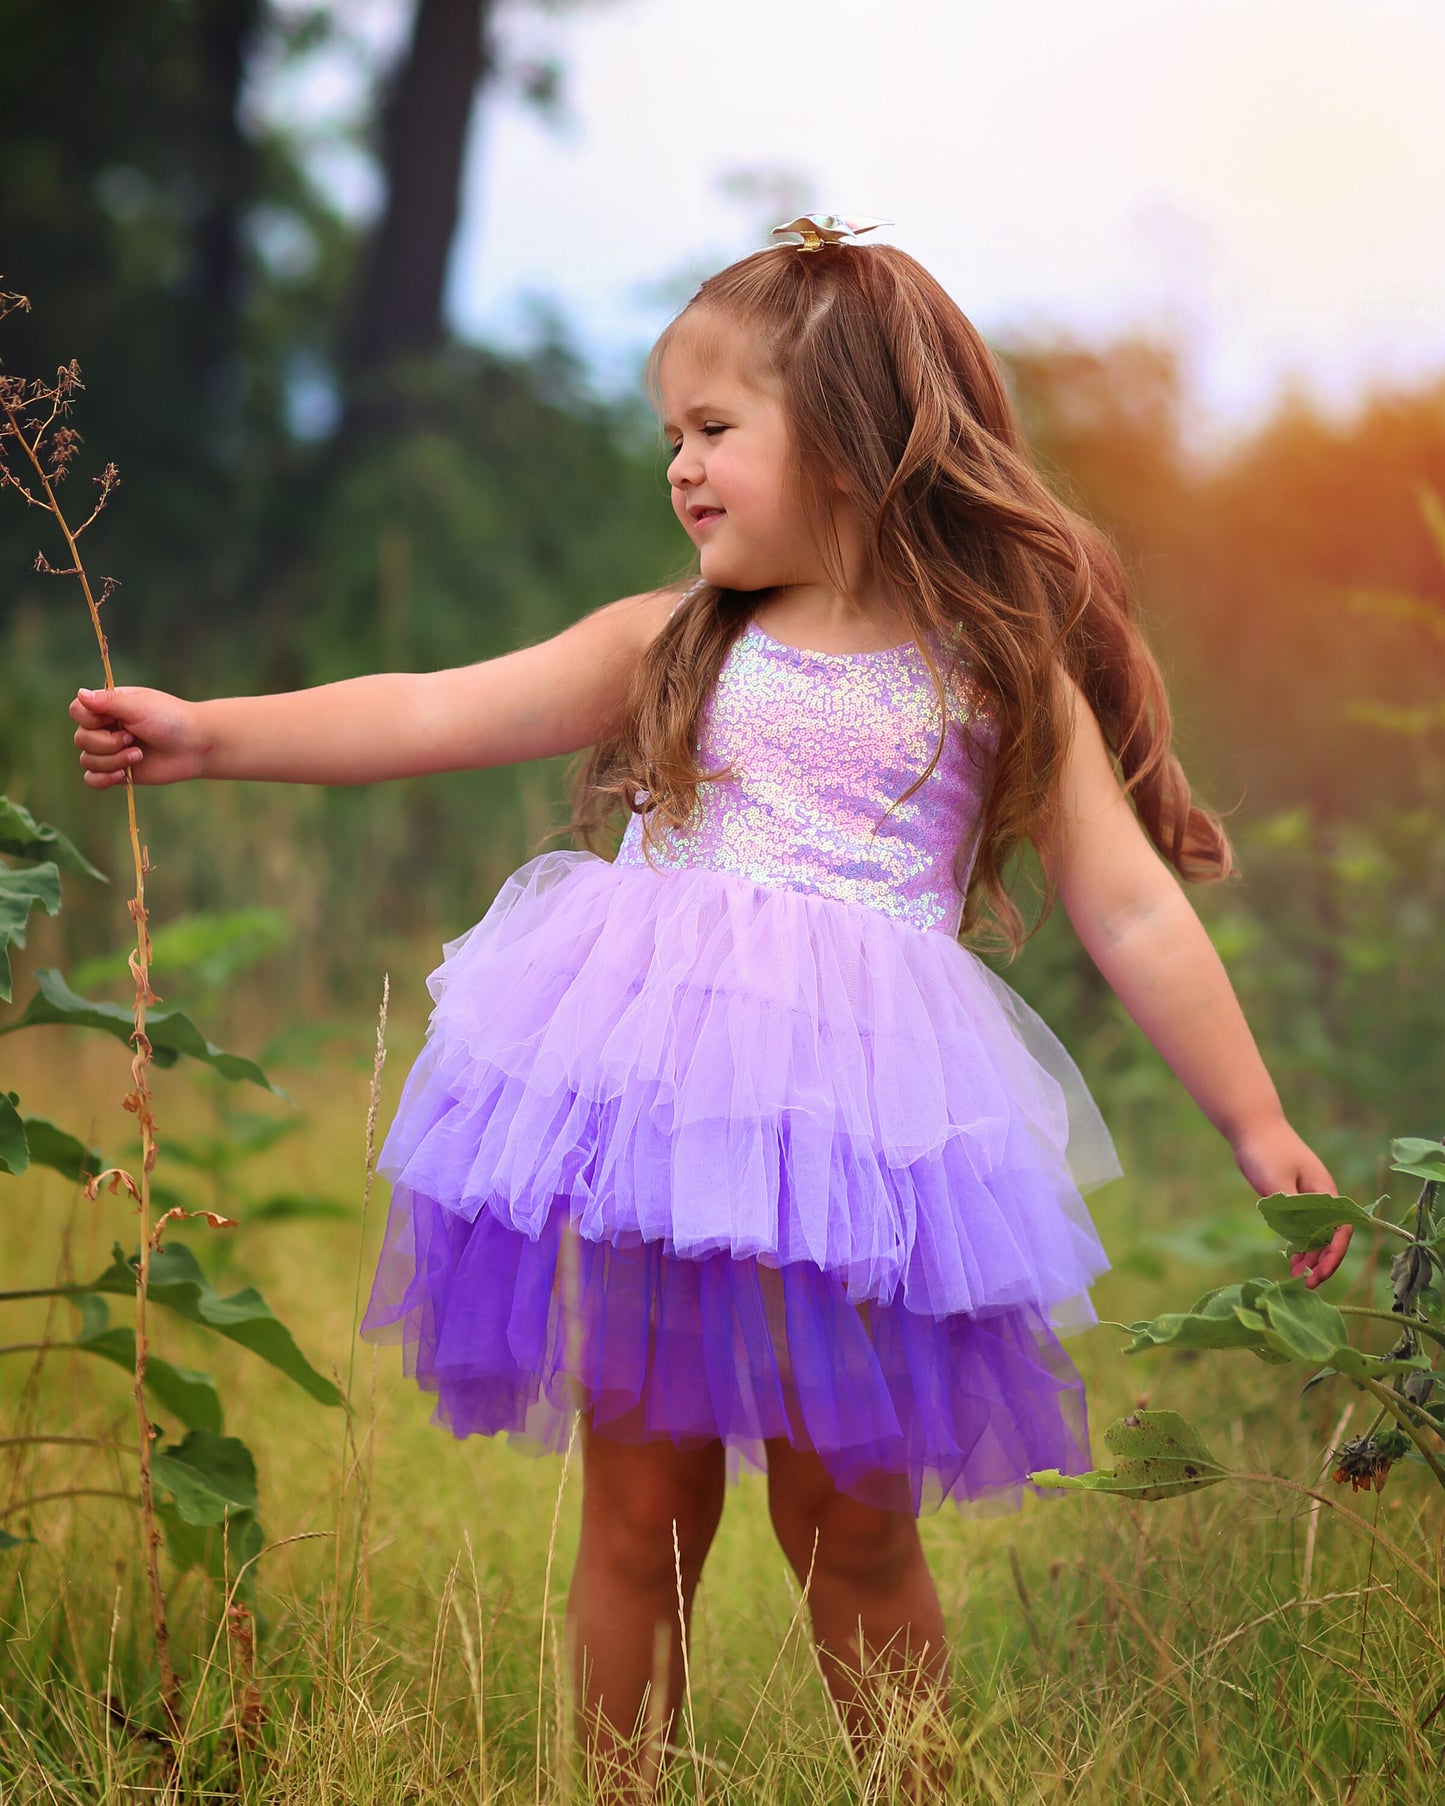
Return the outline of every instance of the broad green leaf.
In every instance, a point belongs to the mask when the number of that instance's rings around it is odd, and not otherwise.
[[[225,1586],[236,1586],[239,1597],[256,1609],[257,1559],[264,1549],[264,1535],[254,1510],[231,1510],[222,1524],[201,1527],[187,1522],[173,1499],[162,1495],[156,1498],[156,1514],[164,1529],[168,1552],[179,1569],[201,1570]]]
[[[1272,1285],[1258,1297],[1257,1304],[1284,1350],[1301,1362],[1338,1364],[1336,1357],[1349,1345],[1345,1321],[1339,1311],[1316,1291],[1307,1289],[1303,1279],[1291,1279]]]
[[[88,1149],[77,1139],[42,1117],[21,1117],[18,1108],[18,1094],[0,1092],[0,1171],[18,1175],[32,1165],[50,1168],[75,1181],[85,1175],[103,1171],[103,1160],[98,1150]]]
[[[207,989],[218,989],[282,945],[288,937],[289,924],[281,911],[252,910],[220,914],[196,914],[180,917],[152,931],[153,965],[170,979],[183,974]],[[71,982],[79,991],[127,977],[129,946],[83,963],[71,973]]]
[[[81,872],[101,882],[108,882],[106,876],[87,860],[67,837],[50,825],[37,823],[25,808],[6,797],[0,795],[0,853],[32,860],[49,860],[66,869]]]
[[[148,1352],[146,1370],[146,1387],[160,1406],[188,1428],[220,1433],[223,1426],[222,1407],[213,1379],[207,1374],[175,1364]],[[130,1374],[134,1372],[135,1354],[134,1331],[128,1326],[94,1328],[83,1334],[70,1346],[110,1362]]]
[[[53,917],[62,906],[58,868],[51,862],[34,867],[16,870],[0,863],[0,1001],[11,1001],[12,985],[9,951],[12,946],[23,947],[30,910],[38,905]]]
[[[18,1176],[27,1169],[30,1163],[30,1155],[24,1123],[17,1108],[18,1093],[0,1093],[0,1171]]]
[[[74,1182],[104,1170],[105,1163],[100,1150],[86,1147],[80,1140],[44,1118],[26,1116],[24,1123],[31,1164],[53,1169]]]
[[[71,991],[60,971],[48,968],[36,972],[37,992],[20,1018],[0,1029],[1,1036],[22,1028],[46,1024],[62,1024],[99,1029],[129,1043],[135,1026],[129,1006],[86,999]],[[282,1097],[286,1094],[271,1083],[255,1061],[219,1049],[207,1040],[188,1016],[175,1009],[154,1011],[147,1016],[146,1031],[152,1045],[154,1063],[161,1068],[173,1065],[181,1053],[209,1064],[228,1079],[250,1081]]]
[[[1154,1345],[1190,1349],[1246,1348],[1260,1353],[1268,1347],[1262,1328],[1250,1324],[1246,1317],[1265,1281],[1251,1280],[1212,1290],[1197,1301],[1190,1311],[1170,1313],[1126,1326],[1134,1339],[1125,1352],[1139,1352]]]
[[[171,1494],[182,1520],[195,1527],[222,1524],[229,1511],[257,1509],[258,1501],[255,1465],[247,1446],[236,1438],[221,1436],[204,1429],[192,1429],[179,1445],[157,1447],[152,1456],[152,1477]]]
[[[1028,1477],[1037,1487],[1095,1491],[1142,1500],[1159,1500],[1192,1492],[1230,1477],[1229,1472],[1210,1452],[1197,1429],[1177,1412],[1142,1410],[1111,1425],[1104,1433],[1105,1444],[1117,1458],[1114,1468],[1069,1477],[1056,1470],[1039,1470]]]
[[[1377,1221],[1368,1211],[1350,1199],[1326,1194],[1296,1194],[1278,1193],[1259,1200],[1257,1208],[1268,1223],[1286,1242],[1290,1253],[1314,1251],[1325,1246],[1335,1229],[1346,1223],[1356,1227],[1377,1228]]]
[[[1365,1354],[1350,1345],[1346,1322],[1339,1310],[1298,1278],[1275,1282],[1252,1279],[1207,1293],[1190,1312],[1167,1314],[1128,1326],[1134,1339],[1125,1352],[1132,1353],[1159,1346],[1193,1349],[1245,1348],[1273,1365],[1294,1361],[1312,1367],[1326,1365],[1355,1378],[1368,1376],[1377,1380],[1430,1365],[1424,1356],[1393,1362]]]
[[[17,1536],[0,1529],[0,1551],[3,1551],[34,1543],[35,1538],[27,1536]]]
[[[1391,1145],[1392,1171],[1426,1180],[1445,1183],[1445,1145],[1424,1138],[1408,1137],[1394,1140]]]
[[[159,1405],[188,1427],[220,1432],[222,1426],[222,1408],[211,1376],[167,1361],[152,1352],[147,1359],[146,1386]],[[134,1369],[135,1346],[133,1329],[124,1326],[110,1327],[105,1301],[90,1294],[73,1299],[81,1314],[80,1332],[73,1341],[52,1343],[52,1348],[96,1355],[132,1376]]]
[[[343,1403],[339,1389],[308,1363],[289,1332],[274,1315],[260,1294],[251,1286],[225,1298],[215,1292],[191,1249],[180,1241],[168,1242],[151,1257],[149,1300],[243,1345],[293,1380],[319,1402],[332,1406]],[[126,1259],[118,1243],[113,1249],[113,1265],[86,1289],[97,1293],[127,1296],[134,1294],[136,1259]]]

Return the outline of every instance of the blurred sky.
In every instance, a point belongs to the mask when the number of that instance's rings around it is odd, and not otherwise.
[[[890,217],[888,236],[923,259],[992,338],[1064,331],[1089,339],[1139,327],[1181,340],[1206,420],[1216,432],[1245,427],[1291,381],[1342,407],[1366,385],[1445,371],[1445,8],[1438,0],[914,0],[602,0],[559,12],[504,0],[502,39],[514,56],[556,54],[565,68],[564,119],[552,127],[511,99],[493,97],[476,121],[449,310],[463,333],[507,341],[526,336],[529,295],[551,297],[607,382],[618,380],[668,315],[681,282],[757,245],[769,202],[726,193],[729,171],[783,172],[813,206]],[[334,51],[265,105],[324,119],[355,105],[362,65],[395,52],[410,16],[407,0],[351,0],[339,9],[367,49],[350,60]],[[331,154],[325,178],[356,209],[375,203],[365,169]]]

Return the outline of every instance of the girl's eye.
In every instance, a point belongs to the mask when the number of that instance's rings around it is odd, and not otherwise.
[[[729,429],[728,424],[719,422],[705,422],[700,429],[704,436],[711,438],[718,436]],[[666,442],[670,454],[675,457],[681,453],[683,446],[683,441],[680,437]]]

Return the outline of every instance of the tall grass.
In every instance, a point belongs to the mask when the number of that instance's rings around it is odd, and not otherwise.
[[[171,1777],[160,1745],[137,1528],[118,1460],[97,1450],[0,1448],[0,1508],[38,1540],[0,1557],[0,1794],[7,1802],[199,1797],[293,1802],[582,1800],[563,1681],[560,1612],[576,1536],[577,1472],[488,1441],[457,1444],[439,1432],[390,1351],[356,1353],[348,1437],[227,1348],[206,1347],[239,1432],[262,1458],[268,1550],[260,1570],[259,1719],[249,1709],[247,1653],[214,1583],[192,1576],[172,1581],[172,1623],[189,1705],[179,1770]],[[955,1770],[947,1798],[1000,1802],[1389,1801],[1429,1797],[1445,1728],[1445,1635],[1417,1580],[1364,1538],[1267,1494],[1224,1488],[1161,1506],[1027,1499],[1020,1513],[963,1518],[947,1509],[923,1525],[953,1641],[954,1694],[945,1728]],[[771,1537],[759,1477],[740,1476],[697,1601],[686,1726],[666,1783],[667,1798],[784,1804],[899,1798],[909,1750],[932,1729],[898,1698],[874,1760],[851,1756],[822,1687],[795,1585]],[[354,1217],[240,1228],[238,1255],[323,1369],[352,1370],[357,1268],[370,1268],[380,1209],[361,1216],[370,1056],[363,1029],[327,1067],[292,1081],[311,1126],[271,1154],[277,1186],[356,1198]],[[1321,1387],[1295,1405],[1258,1362],[1123,1361],[1107,1328],[1076,1343],[1096,1427],[1148,1396],[1188,1412],[1230,1462],[1317,1481],[1322,1450],[1340,1434],[1349,1397]],[[1102,1314],[1127,1317],[1188,1291],[1180,1225],[1244,1197],[1207,1131],[1181,1115],[1152,1132],[1142,1170],[1096,1200],[1105,1238],[1122,1267],[1097,1292]],[[87,1269],[108,1252],[110,1221],[43,1172],[15,1184],[8,1267],[18,1284]],[[0,1361],[5,1436],[64,1414],[73,1434],[111,1441],[128,1414],[123,1388],[55,1354],[33,1365]],[[1425,1481],[1404,1470],[1365,1506],[1403,1547],[1438,1562]],[[27,1084],[39,1107],[113,1084],[102,1048],[76,1055],[55,1036]],[[416,998],[399,1001],[392,1073],[416,1046]],[[204,1105],[176,1086],[158,1104],[179,1133]],[[96,1497],[23,1505],[82,1476]],[[39,1306],[26,1339],[43,1340],[47,1314]]]

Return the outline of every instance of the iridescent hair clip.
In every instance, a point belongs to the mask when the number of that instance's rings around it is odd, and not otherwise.
[[[886,220],[863,217],[846,217],[822,213],[814,213],[799,217],[772,230],[771,237],[784,245],[808,251],[818,251],[826,245],[838,245],[892,222]]]

